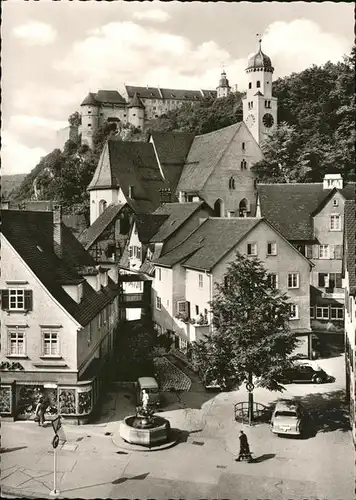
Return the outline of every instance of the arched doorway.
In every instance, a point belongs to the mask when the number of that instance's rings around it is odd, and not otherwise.
[[[248,202],[245,198],[241,200],[239,204],[239,217],[247,217],[248,206]]]
[[[215,217],[223,217],[224,215],[224,205],[222,200],[218,198],[214,204],[214,213]]]
[[[99,205],[99,215],[101,215],[103,213],[107,206],[107,202],[104,200],[100,200]]]

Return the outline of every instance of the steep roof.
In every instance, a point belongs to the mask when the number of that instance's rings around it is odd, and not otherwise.
[[[165,203],[155,210],[154,215],[165,215],[167,218],[160,227],[158,231],[151,237],[150,242],[155,243],[163,242],[177,230],[193,213],[204,205],[204,202],[195,202],[191,203]]]
[[[137,93],[136,92],[130,101],[130,102],[128,106],[130,108],[136,107],[137,108],[144,108],[144,106],[140,98],[139,98]]]
[[[350,293],[355,296],[356,290],[356,208],[355,201],[347,200],[344,207],[344,237],[346,245],[345,258],[346,262],[345,262],[349,277],[349,281]]]
[[[131,86],[125,85],[126,91],[129,98],[133,97],[136,92],[140,98],[151,99],[183,100],[192,101],[199,101],[207,97],[216,97],[216,91],[212,90],[206,90],[202,91],[198,90],[167,89],[155,87],[151,87]]]
[[[81,104],[81,106],[88,105],[98,105],[98,103],[95,98],[95,94],[91,92],[89,92],[87,96],[85,98]]]
[[[333,190],[327,189],[323,189],[323,183],[292,183],[288,184],[258,184],[257,189],[261,210],[261,215],[266,218],[289,240],[313,240],[313,223],[312,214],[318,211],[323,204],[324,200],[328,197]],[[355,183],[349,183],[342,189],[338,191],[347,199],[355,199]]]
[[[118,91],[114,90],[98,90],[97,93],[90,92],[86,97],[81,104],[81,106],[87,105],[91,105],[110,104],[121,104],[125,105],[126,103],[125,99],[121,95]]]
[[[166,189],[170,186],[162,178],[153,147],[151,143],[123,141],[111,139],[107,141],[92,180],[87,190],[118,188],[120,187],[130,207],[137,213],[148,213],[152,212],[159,206],[160,200],[160,189]],[[131,185],[134,189],[134,196],[130,199],[128,190]]]
[[[181,261],[183,266],[206,270],[210,270],[220,261],[222,257],[234,247],[249,231],[263,220],[259,218],[210,218],[205,221],[179,245],[158,259],[156,264],[166,266],[172,266]]]
[[[2,232],[12,246],[50,293],[78,323],[84,326],[90,322],[117,295],[118,291],[111,279],[109,285],[97,293],[76,270],[80,267],[87,266],[95,266],[95,262],[90,255],[82,246],[66,226],[62,223],[62,246],[63,254],[60,259],[54,251],[53,242],[53,224],[51,212],[34,212],[3,210],[2,215]],[[83,299],[77,304],[62,288],[62,284],[77,284],[83,282]]]
[[[90,226],[80,234],[79,239],[80,243],[88,250],[95,242],[100,236],[103,232],[119,213],[121,209],[124,205],[118,205],[110,204],[103,212],[93,223],[91,226]]]
[[[208,178],[219,162],[224,152],[232,140],[239,130],[242,122],[237,123],[219,130],[195,137],[186,160],[176,191],[198,191],[202,189]]]
[[[165,214],[159,214],[153,213],[155,214],[139,214],[136,218],[136,227],[138,235],[140,242],[145,244],[149,242],[151,238],[155,235],[164,222],[169,216]]]
[[[168,181],[170,185],[172,193],[175,193],[185,162],[194,138],[194,134],[189,132],[152,132],[151,136],[157,156],[165,177]]]

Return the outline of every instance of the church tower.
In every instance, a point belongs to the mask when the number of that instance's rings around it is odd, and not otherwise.
[[[272,96],[272,77],[274,69],[270,58],[261,51],[261,39],[259,39],[259,49],[257,53],[249,59],[246,71],[248,79],[248,86],[246,96],[243,100],[243,120],[251,132],[258,144],[260,145],[270,133],[276,129],[277,125],[277,98]]]
[[[221,77],[219,81],[219,85],[217,88],[217,98],[227,97],[230,94],[231,88],[229,84],[229,80],[227,78],[225,70],[223,70],[221,74]]]

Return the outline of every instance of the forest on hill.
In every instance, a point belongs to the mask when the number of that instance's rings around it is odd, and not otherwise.
[[[321,180],[326,172],[340,172],[346,181],[355,180],[354,166],[355,156],[354,144],[356,139],[355,128],[355,46],[351,53],[338,63],[329,62],[322,66],[313,66],[301,72],[276,80],[273,84],[273,93],[278,99],[278,128],[261,147],[265,158],[253,167],[260,182],[316,182]],[[57,149],[46,155],[24,180],[19,188],[12,193],[12,198],[18,200],[30,199],[39,193],[42,199],[58,200],[67,212],[88,214],[89,198],[86,188],[90,182],[106,139],[114,136],[118,140],[147,140],[147,135],[150,131],[189,131],[200,135],[231,125],[242,120],[242,93],[237,92],[221,99],[209,99],[193,105],[187,104],[148,123],[147,134],[138,134],[134,129],[121,136],[124,126],[117,132],[113,123],[106,122],[95,132],[93,149],[80,144],[80,138],[75,142],[68,140],[62,151]],[[81,120],[77,112],[68,117],[71,122]]]

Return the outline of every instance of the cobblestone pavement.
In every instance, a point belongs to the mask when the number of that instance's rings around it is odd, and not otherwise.
[[[191,382],[190,378],[186,375],[170,361],[166,357],[162,356],[154,359],[154,364],[156,373],[159,380],[160,387],[163,392],[171,390],[180,391],[188,391],[191,386]]]

